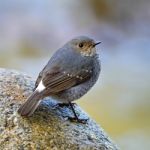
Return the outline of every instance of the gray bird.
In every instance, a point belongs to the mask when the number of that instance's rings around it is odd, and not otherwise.
[[[60,102],[66,104],[68,104],[71,108],[74,114],[74,119],[75,119],[79,122],[81,122],[85,119],[79,119],[75,111],[72,103],[71,102],[78,99],[88,92],[96,82],[98,79],[100,72],[100,63],[97,52],[95,46],[101,43],[102,42],[97,42],[97,43],[92,39],[88,37],[84,36],[80,36],[73,39],[65,44],[62,48],[58,49],[41,72],[40,72],[35,84],[35,88],[34,91],[24,104],[19,108],[18,113],[23,116],[31,116],[34,112],[40,103],[43,98],[50,96]]]

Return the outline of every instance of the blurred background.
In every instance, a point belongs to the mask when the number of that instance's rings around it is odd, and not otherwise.
[[[102,67],[101,77],[95,87],[85,96],[78,101],[79,105],[95,119],[105,130],[118,145],[121,149],[128,150],[150,150],[150,64],[150,0],[95,0],[57,0],[53,1],[47,0],[21,0],[23,1],[15,0],[0,0],[0,67],[16,69],[26,73],[36,78],[38,74],[54,52],[54,51],[60,47],[67,41],[76,36],[83,35],[87,35],[98,41],[102,41],[102,44],[98,46]]]

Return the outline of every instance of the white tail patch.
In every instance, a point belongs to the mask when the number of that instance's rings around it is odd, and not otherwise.
[[[41,80],[37,88],[35,89],[39,92],[41,92],[46,88],[43,83],[42,80]]]

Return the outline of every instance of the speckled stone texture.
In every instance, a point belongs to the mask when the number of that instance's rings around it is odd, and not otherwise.
[[[104,133],[103,129],[96,124],[93,120],[89,119],[88,123],[86,124],[73,123],[67,120],[66,116],[71,116],[72,112],[66,107],[62,108],[56,107],[56,102],[48,98],[44,100],[36,111],[33,116],[27,118],[19,116],[20,115],[16,113],[19,107],[27,98],[32,92],[34,85],[34,80],[29,76],[19,72],[12,70],[0,69],[0,150],[116,150],[118,149],[116,145],[112,143],[108,136]],[[77,105],[76,110],[81,118],[85,118],[89,117],[86,113],[81,110]]]

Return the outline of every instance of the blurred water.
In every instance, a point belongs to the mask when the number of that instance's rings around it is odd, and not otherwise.
[[[149,4],[149,0],[139,1],[109,1],[98,0],[78,1],[69,0],[57,1],[20,1],[16,0],[10,1],[0,1],[0,66],[3,67],[16,69],[27,73],[35,78],[47,62],[57,48],[61,47],[63,44],[71,38],[77,35],[88,35],[103,42],[98,48],[102,65],[102,70],[100,78],[95,87],[86,95],[77,102],[103,127],[122,149],[126,149],[130,150],[137,149],[142,149],[146,150],[150,149],[150,145],[149,141],[150,135],[150,121],[149,117],[150,113],[150,96],[149,92],[150,88],[150,41],[149,43],[150,33],[149,27],[150,23],[150,12],[148,8]],[[112,3],[116,4],[116,9],[113,7]]]

